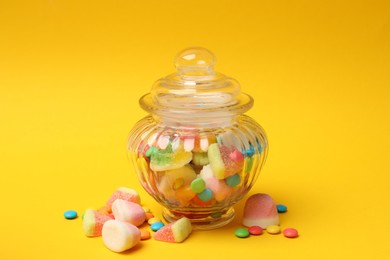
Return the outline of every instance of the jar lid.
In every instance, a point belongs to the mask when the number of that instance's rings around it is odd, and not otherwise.
[[[139,101],[142,108],[148,112],[160,115],[172,115],[187,114],[191,112],[193,116],[203,116],[211,115],[215,116],[215,112],[221,115],[227,115],[243,113],[251,108],[253,104],[253,100],[251,96],[241,92],[239,83],[234,79],[214,71],[215,57],[208,49],[198,47],[186,49],[182,51],[176,56],[175,61],[176,72],[156,81],[152,88],[151,92],[143,96]]]

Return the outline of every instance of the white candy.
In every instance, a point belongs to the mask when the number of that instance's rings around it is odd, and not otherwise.
[[[135,226],[126,222],[115,220],[110,220],[105,222],[103,226],[102,233],[102,238],[104,243],[106,247],[112,251],[117,252],[122,252],[127,250],[133,247],[140,241],[141,237],[141,233],[139,229]]]

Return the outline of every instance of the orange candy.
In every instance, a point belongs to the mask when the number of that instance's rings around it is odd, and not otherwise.
[[[141,236],[141,240],[146,240],[150,239],[151,235],[149,231],[141,229],[140,228]]]
[[[104,214],[111,214],[112,212],[112,211],[111,207],[106,205],[107,206],[104,206],[98,209],[97,212]]]
[[[212,199],[208,201],[205,201],[207,202],[201,200],[198,196],[194,196],[196,197],[192,198],[191,203],[195,206],[206,207],[212,205],[215,201],[216,200]]]
[[[146,213],[145,214],[146,220],[148,220],[154,217],[154,215],[152,213],[148,212]]]
[[[182,187],[177,190],[176,189],[175,196],[177,201],[182,205],[188,205],[192,198],[193,199],[195,197],[196,193],[193,191],[192,190],[190,186],[182,186]]]

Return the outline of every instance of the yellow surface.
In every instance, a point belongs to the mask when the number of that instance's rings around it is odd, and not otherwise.
[[[13,1],[1,0],[0,5],[0,158],[1,185],[0,259],[154,259],[253,259],[383,259],[389,258],[389,204],[390,90],[390,1],[171,1]],[[288,213],[281,215],[281,227],[296,227],[300,233],[299,239],[288,239],[278,234],[240,239],[233,237],[234,229],[240,226],[243,201],[236,206],[238,215],[234,222],[225,228],[207,232],[196,232],[182,244],[170,244],[151,240],[143,242],[136,248],[124,254],[112,253],[104,247],[101,238],[86,238],[82,233],[81,217],[69,222],[61,216],[66,209],[75,209],[81,214],[88,207],[100,207],[117,187],[126,186],[139,190],[144,204],[159,216],[161,209],[141,188],[127,160],[125,151],[127,134],[137,120],[146,115],[138,106],[138,98],[149,90],[155,80],[173,71],[172,61],[177,52],[189,46],[203,46],[213,51],[217,57],[217,70],[238,79],[244,90],[255,98],[255,107],[248,113],[266,129],[270,144],[268,160],[260,177],[250,193],[265,192],[289,207]]]

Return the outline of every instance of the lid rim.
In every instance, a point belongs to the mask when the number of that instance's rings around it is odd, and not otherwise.
[[[142,109],[149,113],[156,114],[162,114],[171,113],[179,115],[180,114],[188,114],[189,111],[194,114],[198,114],[202,113],[204,115],[206,114],[223,113],[231,115],[236,114],[240,114],[244,113],[253,107],[254,99],[248,94],[241,92],[237,97],[240,101],[237,103],[212,107],[206,107],[200,106],[190,107],[166,106],[154,103],[150,92],[144,95],[139,99],[139,103]]]

